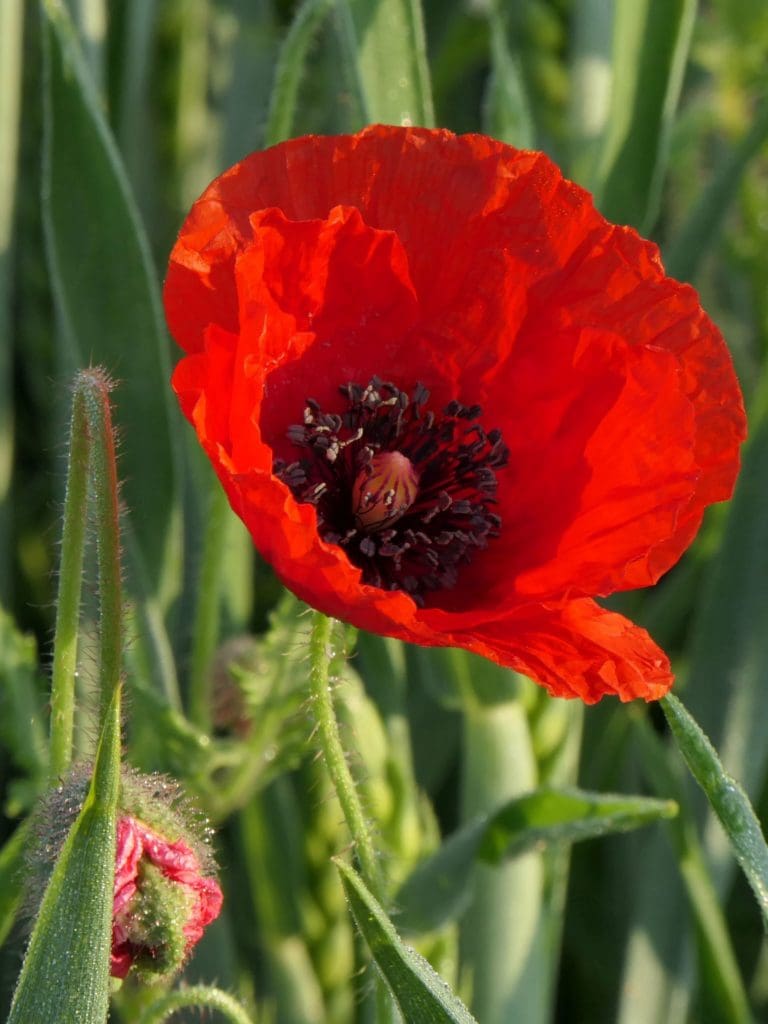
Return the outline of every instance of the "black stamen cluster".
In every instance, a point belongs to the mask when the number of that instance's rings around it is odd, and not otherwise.
[[[466,406],[454,400],[438,415],[426,408],[430,391],[418,383],[409,396],[393,384],[374,377],[366,387],[352,382],[340,388],[349,405],[341,414],[323,412],[317,402],[308,398],[301,423],[288,428],[288,439],[304,452],[294,463],[276,458],[273,471],[289,487],[298,501],[311,503],[317,507],[319,532],[325,541],[342,546],[353,563],[362,569],[364,582],[388,590],[404,590],[421,606],[425,593],[455,586],[460,568],[500,532],[501,518],[493,512],[497,487],[496,471],[507,464],[509,453],[498,430],[485,431],[478,421],[482,411],[480,405]],[[356,525],[352,497],[353,484],[378,453],[397,450],[410,460],[420,480],[416,499],[402,517],[384,529],[372,531]]]

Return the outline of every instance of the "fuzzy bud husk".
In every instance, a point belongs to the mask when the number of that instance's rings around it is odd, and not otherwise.
[[[215,867],[210,848],[210,829],[181,794],[178,784],[161,775],[143,775],[125,768],[121,778],[121,791],[118,814],[114,892],[111,974],[122,979],[132,970],[148,979],[168,976],[179,970],[209,923],[219,915],[223,896],[215,877]],[[37,841],[29,857],[29,894],[42,892],[64,841],[86,795],[90,771],[78,767],[67,781],[44,799],[36,815]]]

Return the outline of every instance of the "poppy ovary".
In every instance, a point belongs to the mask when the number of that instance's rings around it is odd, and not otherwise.
[[[413,505],[418,493],[419,476],[411,460],[399,451],[395,450],[374,455],[369,462],[358,474],[352,486],[352,506],[355,522],[358,528],[370,532],[380,530],[396,522]]]

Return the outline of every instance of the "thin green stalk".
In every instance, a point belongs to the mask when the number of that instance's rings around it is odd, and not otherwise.
[[[62,538],[52,670],[49,784],[56,785],[69,768],[72,756],[74,705],[80,607],[87,513],[87,488],[89,444],[87,415],[83,390],[76,385],[73,400]]]
[[[310,641],[310,692],[316,720],[320,746],[324,760],[355,846],[365,882],[377,898],[382,898],[383,880],[367,819],[360,801],[341,740],[335,712],[329,674],[329,664],[332,658],[331,647],[332,620],[321,613],[314,612]]]
[[[83,477],[90,482],[97,539],[100,611],[101,700],[100,737],[91,785],[83,805],[57,859],[45,891],[14,996],[8,1024],[79,1022],[83,1024],[103,1024],[108,1015],[109,958],[112,941],[112,895],[114,884],[117,806],[120,783],[120,715],[122,646],[120,545],[116,462],[109,398],[110,383],[104,372],[97,368],[80,371],[75,378],[73,423],[76,440],[84,446],[76,461]],[[80,522],[84,524],[87,509],[83,500],[80,505]],[[62,728],[60,746],[65,749],[68,736]],[[75,602],[70,611],[75,618],[78,609]]]
[[[211,726],[211,663],[215,652],[220,630],[220,609],[228,508],[226,494],[215,481],[210,493],[206,530],[204,534],[193,631],[193,642],[189,697],[189,715],[192,722],[204,731],[209,731]]]
[[[161,1024],[177,1011],[191,1007],[203,1009],[215,1010],[235,1024],[253,1024],[252,1019],[235,999],[227,993],[217,988],[199,985],[168,993],[153,1002],[146,1010],[140,1019],[139,1024]]]
[[[122,668],[122,640],[123,630],[118,489],[114,437],[109,399],[111,383],[101,368],[92,368],[80,372],[76,379],[76,388],[83,393],[92,449],[90,461],[97,546],[100,611],[100,667],[102,714],[106,710],[119,686]]]

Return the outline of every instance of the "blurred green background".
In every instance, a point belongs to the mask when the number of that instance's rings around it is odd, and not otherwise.
[[[11,837],[45,781],[45,712],[70,382],[76,367],[101,362],[117,381],[129,617],[127,750],[133,764],[181,776],[217,826],[228,908],[189,967],[190,977],[215,978],[255,1008],[258,1020],[291,1023],[372,1020],[372,1001],[356,975],[364,961],[330,857],[349,841],[311,748],[303,685],[306,623],[296,602],[284,596],[224,504],[171,399],[167,382],[173,355],[158,302],[164,264],[187,207],[212,177],[248,152],[294,134],[351,131],[378,119],[485,132],[516,146],[544,149],[573,178],[591,189],[606,217],[635,226],[660,244],[669,273],[694,283],[731,347],[750,412],[751,434],[737,496],[728,508],[713,509],[692,551],[655,589],[614,601],[672,654],[681,694],[763,816],[768,807],[768,424],[768,6],[764,0],[274,0],[70,0],[69,4],[0,0],[0,841],[0,1005],[8,1005],[23,946],[16,915],[20,843]],[[573,846],[552,846],[495,869],[480,867],[471,911],[418,940],[419,947],[486,1021],[664,1023],[768,1020],[768,950],[758,912],[727,848],[666,742],[656,709],[606,703],[584,711],[463,654],[406,650],[394,642],[360,636],[354,661],[334,667],[349,689],[342,715],[364,762],[352,761],[382,844],[393,892],[418,861],[471,814],[544,782],[677,798],[684,809],[677,821]],[[93,751],[94,582],[84,607],[77,742],[82,757]],[[136,1021],[147,994],[127,985],[116,1003],[115,1020]],[[475,989],[457,968],[475,963]]]

